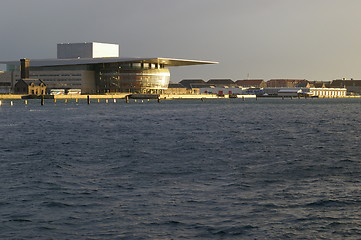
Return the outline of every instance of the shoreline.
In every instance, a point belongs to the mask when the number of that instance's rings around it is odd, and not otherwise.
[[[132,94],[127,93],[121,94],[106,94],[98,95],[94,94],[84,95],[52,95],[54,100],[69,99],[87,99],[89,95],[89,99],[123,99]],[[165,99],[163,100],[172,99],[230,99],[229,95],[219,96],[215,94],[210,94],[182,95],[160,94],[158,99]],[[20,100],[24,99],[23,97],[28,95],[14,94],[0,94],[0,100]],[[268,98],[288,98],[297,99],[300,97],[280,96],[264,96],[250,97],[244,96],[246,97],[238,97],[238,99],[245,99]],[[338,98],[361,98],[361,96],[344,96],[340,97],[317,97],[320,98],[331,98],[329,99]],[[299,98],[304,98],[303,96]]]

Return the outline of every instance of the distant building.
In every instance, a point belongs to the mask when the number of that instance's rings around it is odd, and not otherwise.
[[[37,95],[45,95],[46,93],[46,86],[43,81],[42,81],[38,79],[21,79],[20,81],[19,79],[15,85],[14,93],[17,94]]]
[[[184,87],[182,84],[178,83],[172,83],[168,85],[168,89],[165,89],[163,92],[163,94],[167,94],[171,95],[174,94],[178,95],[193,94],[199,94],[200,92],[198,88],[192,88],[192,89]]]
[[[345,88],[309,88],[309,95],[311,96],[315,96],[323,98],[330,98],[345,97],[347,92],[347,89]]]
[[[33,79],[29,78],[30,66],[30,60],[28,59],[21,59],[20,62],[21,75],[21,79],[16,82],[14,92],[17,94],[38,95],[45,95],[46,93],[46,86],[42,80],[38,79]]]
[[[344,79],[339,79],[337,80],[333,80],[330,85],[331,87],[338,88],[346,88],[349,95],[361,95],[361,80],[356,80],[352,79],[348,80]]]
[[[310,82],[310,87],[313,88],[329,88],[331,87],[330,82],[331,81],[310,81],[309,84]]]
[[[267,87],[267,86],[266,82],[262,79],[251,79],[247,80],[237,80],[235,83],[239,86],[246,88],[262,88]]]
[[[267,82],[267,87],[272,88],[287,87],[285,88],[297,87],[301,84],[304,84],[308,82],[306,79],[272,79],[268,81]]]
[[[310,83],[307,81],[301,81],[297,83],[296,82],[295,87],[310,88]]]
[[[236,85],[234,81],[230,79],[211,79],[207,81],[207,84],[214,85],[212,86],[219,87],[224,87],[226,86],[231,87],[235,87]]]
[[[207,84],[206,83],[204,80],[200,79],[184,79],[178,83],[182,84],[181,85],[187,88],[191,89],[192,87],[192,85],[198,85],[202,86]]]
[[[201,94],[215,94],[222,95],[241,94],[247,94],[247,90],[240,87],[231,87],[225,86],[225,87],[207,86],[199,86],[199,90]]]

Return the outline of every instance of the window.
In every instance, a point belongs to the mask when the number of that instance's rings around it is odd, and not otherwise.
[[[141,63],[132,63],[132,67],[136,69],[140,69],[141,67]]]

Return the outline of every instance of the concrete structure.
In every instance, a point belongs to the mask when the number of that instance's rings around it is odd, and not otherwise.
[[[198,65],[201,64],[215,64],[216,62],[166,58],[124,58],[118,57],[118,48],[113,44],[91,43],[77,43],[73,44],[58,44],[58,59],[36,59],[31,60],[30,73],[29,77],[34,78],[42,79],[49,89],[81,89],[82,94],[109,93],[125,92],[132,93],[160,93],[167,88],[170,80],[170,73],[167,67]],[[7,71],[13,73],[13,78],[20,79],[20,65],[18,61],[2,61],[1,64],[7,64]]]

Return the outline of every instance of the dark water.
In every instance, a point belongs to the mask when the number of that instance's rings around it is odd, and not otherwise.
[[[98,104],[53,103],[48,102],[42,107],[37,100],[25,105],[17,100],[12,107],[5,100],[0,108],[0,188],[0,239],[361,239],[361,148],[361,99],[328,99],[286,100],[266,99],[241,101],[236,100],[193,100],[134,103]]]

